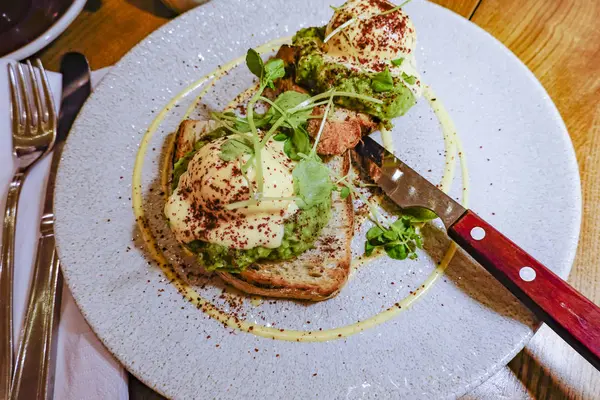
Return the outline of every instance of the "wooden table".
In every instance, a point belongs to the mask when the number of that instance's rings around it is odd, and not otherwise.
[[[583,219],[580,244],[569,282],[596,304],[600,303],[600,32],[597,22],[600,17],[600,0],[435,0],[440,4],[469,19],[496,37],[517,55],[535,74],[549,93],[565,121],[576,151],[581,175],[583,195]],[[575,398],[580,399],[600,399],[600,374],[547,327],[543,327],[524,350],[506,368],[464,398],[471,399],[520,399],[524,398],[549,399]],[[175,16],[157,0],[89,0],[84,10],[66,32],[40,54],[44,64],[52,70],[58,70],[60,58],[66,51],[79,51],[86,54],[93,69],[109,66],[118,61],[127,51],[148,34]],[[133,399],[161,398],[132,379],[131,390]]]

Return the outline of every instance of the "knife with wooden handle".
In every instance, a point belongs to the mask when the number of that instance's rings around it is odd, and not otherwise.
[[[421,207],[431,210],[442,220],[450,237],[506,287],[542,321],[549,326],[596,368],[600,370],[600,308],[573,288],[567,283],[472,211],[466,209],[401,161],[370,137],[366,137],[355,148],[363,167],[375,182],[386,193],[388,197],[402,208]]]
[[[67,53],[61,61],[62,85],[62,96],[56,141],[49,175],[40,227],[40,235],[25,320],[21,334],[10,399],[48,399],[53,397],[53,372],[51,356],[53,352],[54,341],[60,307],[60,298],[62,287],[59,272],[60,263],[55,249],[54,230],[54,213],[53,208],[55,179],[63,145],[75,118],[91,91],[90,70],[85,56],[79,53]]]

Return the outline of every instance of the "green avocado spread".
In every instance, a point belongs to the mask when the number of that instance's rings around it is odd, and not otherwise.
[[[325,57],[324,44],[324,27],[312,27],[303,29],[297,32],[293,39],[293,44],[298,52],[296,67],[296,82],[300,85],[310,89],[315,92],[323,92],[333,88],[340,91],[351,92],[379,99],[384,104],[377,104],[364,100],[346,97],[336,97],[335,102],[341,106],[372,115],[382,120],[388,120],[405,114],[416,102],[414,95],[406,85],[401,77],[391,77],[392,83],[391,87],[385,91],[377,90],[377,86],[373,84],[377,77],[378,73],[351,68],[339,63],[327,61]]]
[[[309,208],[301,208],[289,219],[284,224],[284,233],[280,247],[275,248],[257,247],[249,249],[236,249],[217,244],[197,240],[184,244],[188,249],[197,255],[199,263],[209,271],[217,270],[235,273],[239,273],[257,261],[266,260],[274,261],[291,259],[314,247],[315,242],[322,230],[327,224],[331,216],[331,196],[324,201]],[[196,151],[209,142],[201,141],[195,144],[194,150],[177,160],[173,168],[173,190],[177,187],[180,177],[187,169],[189,163]],[[211,134],[213,138],[223,135]]]
[[[259,260],[287,260],[299,255],[312,248],[321,231],[328,222],[331,215],[331,201],[329,200],[307,209],[299,209],[284,225],[284,233],[281,245],[276,248],[257,247],[249,249],[233,249],[220,245],[196,240],[186,245],[190,250],[198,255],[199,262],[209,271],[217,270],[231,272],[240,272]]]

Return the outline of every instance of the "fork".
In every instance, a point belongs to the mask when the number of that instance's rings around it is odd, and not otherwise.
[[[15,232],[18,202],[22,185],[31,167],[52,149],[56,139],[57,123],[53,100],[46,74],[41,62],[38,58],[35,62],[38,72],[35,71],[30,61],[27,61],[26,68],[20,63],[16,68],[11,64],[7,65],[10,87],[13,142],[13,154],[17,162],[17,168],[9,187],[4,218],[2,245],[0,256],[0,400],[8,399],[10,392],[13,364],[13,338],[12,295],[14,260]]]

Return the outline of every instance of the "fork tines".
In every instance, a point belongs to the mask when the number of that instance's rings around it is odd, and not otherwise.
[[[28,60],[25,67],[19,63],[16,67],[12,64],[8,64],[8,72],[10,84],[11,98],[11,105],[14,136],[37,136],[53,129],[53,121],[55,121],[55,110],[52,97],[45,70],[40,60],[36,58],[35,63],[36,69],[33,68],[32,63]]]

